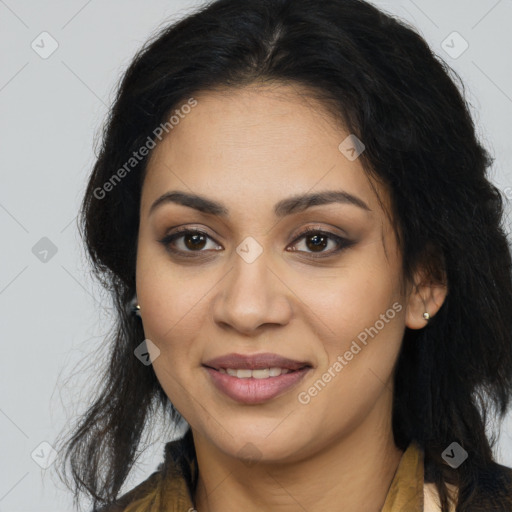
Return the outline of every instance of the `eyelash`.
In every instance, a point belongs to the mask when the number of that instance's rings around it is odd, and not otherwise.
[[[316,234],[323,236],[335,241],[338,245],[338,248],[327,252],[318,253],[318,254],[306,252],[307,256],[315,259],[326,258],[334,255],[351,246],[354,242],[324,230],[310,227],[298,234],[293,243],[294,245],[307,235]],[[202,235],[218,243],[206,233],[198,229],[191,229],[187,227],[185,228],[179,228],[174,232],[167,235],[159,241],[170,252],[180,257],[189,258],[194,258],[203,257],[196,253],[206,252],[205,250],[191,251],[190,250],[184,251],[173,248],[171,244],[185,235],[192,234]],[[306,251],[291,251],[302,253]]]

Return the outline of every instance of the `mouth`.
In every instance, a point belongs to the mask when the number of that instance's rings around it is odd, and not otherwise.
[[[281,395],[299,383],[313,367],[310,362],[292,360],[275,354],[266,354],[247,355],[231,354],[207,361],[202,365],[208,373],[215,388],[236,402],[247,404],[260,404]]]

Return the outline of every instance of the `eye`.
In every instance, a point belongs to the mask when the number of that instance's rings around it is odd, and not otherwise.
[[[204,249],[208,239],[213,240],[208,234],[202,231],[188,228],[178,228],[176,231],[166,236],[158,242],[161,243],[171,252],[183,257],[196,257],[196,255],[189,253],[205,252]]]
[[[305,252],[309,256],[315,258],[319,258],[331,256],[338,253],[345,248],[349,247],[355,243],[333,233],[316,228],[309,228],[302,232],[295,241],[294,244],[303,239],[304,239],[303,245],[312,252],[302,250],[292,249],[292,252]],[[329,241],[336,247],[328,251],[323,251],[329,245]]]

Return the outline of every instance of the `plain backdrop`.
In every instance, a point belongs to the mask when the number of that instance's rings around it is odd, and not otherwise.
[[[0,512],[71,512],[71,495],[53,474],[51,462],[52,444],[60,430],[88,406],[91,389],[106,354],[100,346],[112,323],[110,302],[90,276],[76,226],[76,214],[94,158],[94,143],[100,132],[118,80],[140,45],[160,27],[183,16],[202,3],[190,0],[88,0],[0,0],[0,140],[1,154],[0,219],[2,246],[0,254],[0,297],[2,348],[0,363]],[[512,153],[510,120],[512,113],[512,0],[398,0],[375,4],[411,22],[432,46],[464,79],[479,134],[496,159],[491,178],[512,201]],[[129,489],[153,472],[161,459],[166,438],[156,440],[142,456],[124,488]],[[499,461],[512,467],[512,415],[507,417],[496,453]]]

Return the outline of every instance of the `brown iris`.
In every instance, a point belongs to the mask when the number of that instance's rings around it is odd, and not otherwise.
[[[326,246],[328,237],[325,236],[320,234],[317,234],[306,237],[306,244],[308,248],[314,252],[321,252],[317,250],[319,249],[324,249]],[[307,242],[309,241],[313,241],[311,245]]]
[[[206,239],[205,235],[198,233],[194,233],[190,234],[187,234],[183,237],[185,245],[188,249],[194,250],[197,249],[202,249],[206,243]]]

